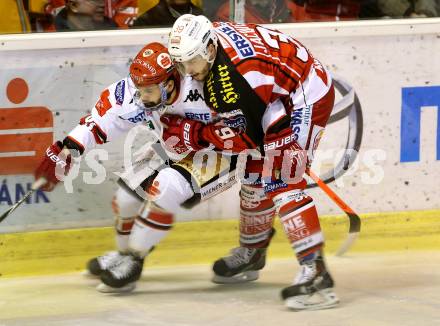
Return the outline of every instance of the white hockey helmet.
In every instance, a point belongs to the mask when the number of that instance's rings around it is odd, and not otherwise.
[[[180,63],[188,61],[199,55],[210,63],[215,59],[209,60],[207,48],[211,40],[213,44],[217,49],[217,40],[218,38],[211,22],[208,18],[202,15],[197,16],[190,14],[186,14],[179,17],[175,22],[171,31],[168,43],[168,50],[173,60]]]

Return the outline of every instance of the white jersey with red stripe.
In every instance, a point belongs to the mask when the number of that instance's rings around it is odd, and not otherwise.
[[[273,29],[253,24],[237,24],[226,22],[214,22],[215,32],[219,37],[220,44],[238,71],[242,75],[267,106],[274,102],[281,97],[289,97],[294,108],[298,108],[313,104],[327,93],[332,83],[331,76],[322,64],[298,41],[292,37]]]
[[[71,143],[75,144],[77,148],[81,153],[94,147],[99,144],[113,141],[126,133],[132,128],[137,125],[147,125],[159,138],[161,135],[162,126],[160,122],[160,116],[158,112],[150,112],[145,110],[136,99],[136,89],[129,76],[112,84],[102,92],[99,99],[96,104],[92,109],[90,114],[82,118],[79,123],[67,136]],[[194,80],[190,77],[181,78],[178,95],[176,100],[164,110],[168,114],[173,114],[207,123],[211,121],[212,117],[210,109],[205,103],[203,96],[203,83]]]

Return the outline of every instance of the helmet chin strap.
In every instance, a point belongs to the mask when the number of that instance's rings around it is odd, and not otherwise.
[[[167,95],[166,87],[164,82],[161,82],[159,85],[159,86],[161,93],[161,104],[164,105],[165,105],[168,98],[168,93]]]

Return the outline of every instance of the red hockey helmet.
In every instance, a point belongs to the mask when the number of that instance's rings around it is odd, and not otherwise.
[[[159,84],[162,82],[167,80],[175,71],[171,58],[166,47],[159,43],[155,42],[144,46],[133,60],[130,66],[130,76],[135,85],[139,87],[155,84]]]

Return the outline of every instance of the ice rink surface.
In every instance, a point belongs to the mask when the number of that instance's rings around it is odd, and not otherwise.
[[[287,311],[279,297],[280,290],[291,282],[298,268],[295,260],[269,260],[258,281],[239,285],[216,285],[210,282],[211,274],[209,265],[200,266],[157,268],[146,268],[135,292],[123,295],[101,294],[94,289],[98,281],[76,274],[39,277],[0,279],[0,326],[54,325],[85,326],[124,325],[175,326],[198,325],[226,326],[311,325],[415,325],[419,326],[440,325],[440,252],[418,252],[414,251],[376,254],[350,254],[346,257],[328,257],[327,262],[336,282],[336,291],[341,301],[340,307],[328,310],[300,312]]]

